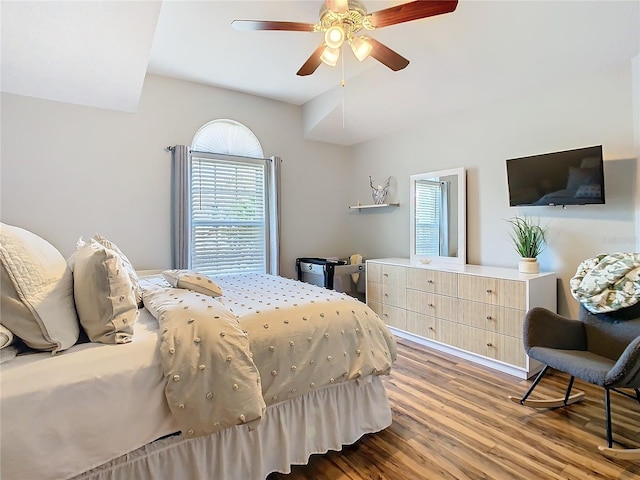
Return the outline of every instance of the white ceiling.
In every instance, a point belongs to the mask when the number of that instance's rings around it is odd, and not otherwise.
[[[297,77],[296,72],[322,40],[322,33],[270,31],[240,32],[230,27],[233,19],[316,22],[323,0],[103,1],[1,1],[1,90],[10,93],[131,112],[136,110],[146,71],[230,89],[303,106],[304,138],[346,145],[352,145],[424,120],[504,99],[614,65],[628,64],[640,51],[640,0],[506,1],[460,0],[456,12],[379,29],[370,34],[411,61],[407,68],[395,73],[371,58],[359,64],[349,50],[344,52],[344,68],[322,65],[309,77]],[[370,13],[405,1],[363,0]],[[347,85],[339,86],[343,75]]]

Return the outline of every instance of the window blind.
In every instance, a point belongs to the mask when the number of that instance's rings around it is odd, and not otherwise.
[[[194,155],[192,160],[191,217],[192,240],[191,261],[192,268],[203,273],[219,276],[251,272],[265,273],[267,268],[268,244],[268,209],[266,160],[235,160],[199,157]]]
[[[416,255],[439,255],[440,248],[441,202],[441,186],[440,182],[428,181],[416,181],[415,190],[416,233],[415,244]]]

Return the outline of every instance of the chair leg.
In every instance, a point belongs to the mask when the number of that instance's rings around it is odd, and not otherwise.
[[[609,458],[627,460],[631,461],[640,460],[640,448],[613,448],[612,427],[610,397],[610,390],[617,391],[614,389],[605,388],[605,411],[606,423],[607,447],[598,446],[598,448],[601,453]],[[634,388],[636,394],[636,398],[640,401],[640,392],[638,388]],[[626,394],[632,399],[633,395]]]
[[[534,408],[554,408],[565,407],[571,404],[582,401],[585,397],[584,392],[579,392],[571,395],[571,391],[574,381],[574,377],[571,376],[565,396],[563,397],[546,400],[528,400],[529,396],[540,381],[550,368],[547,364],[539,373],[532,384],[524,395],[520,398],[513,396],[508,397],[512,402],[527,406]]]
[[[567,406],[568,404],[569,399],[571,391],[575,378],[574,376],[571,376],[569,381],[564,400],[564,405]]]
[[[610,389],[605,387],[605,408],[606,426],[606,430],[607,442],[608,448],[612,448],[613,441],[612,438],[611,412],[610,399]]]
[[[520,404],[523,404],[543,377],[547,372],[550,367],[546,364],[544,367],[537,376],[532,384],[527,391],[520,400]]]

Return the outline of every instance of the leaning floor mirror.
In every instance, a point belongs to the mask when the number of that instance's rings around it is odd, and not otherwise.
[[[466,173],[464,168],[451,169],[411,175],[410,188],[411,193],[410,204],[410,259],[419,263],[439,262],[443,263],[466,264]]]

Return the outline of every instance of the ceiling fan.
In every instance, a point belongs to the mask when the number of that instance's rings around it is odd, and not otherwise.
[[[371,37],[357,34],[362,30],[371,30],[419,19],[452,12],[456,9],[458,0],[418,0],[395,6],[368,14],[363,4],[358,0],[326,0],[320,9],[319,22],[315,24],[298,22],[247,20],[235,20],[231,23],[235,29],[245,31],[270,30],[313,32],[324,31],[324,43],[317,48],[297,72],[300,77],[313,74],[322,62],[331,66],[336,66],[340,53],[340,49],[345,42],[349,44],[356,58],[361,61],[370,56],[394,71],[402,70],[410,63],[407,59]]]

